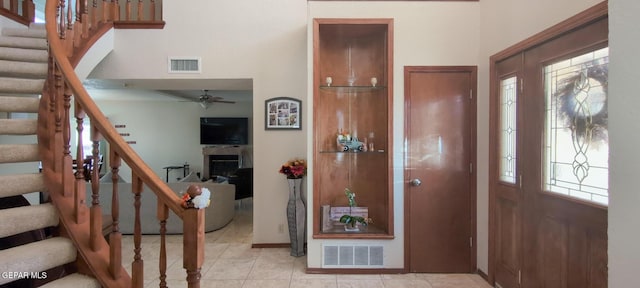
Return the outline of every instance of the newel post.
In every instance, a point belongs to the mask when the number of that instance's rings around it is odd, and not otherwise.
[[[200,288],[201,269],[204,259],[204,242],[205,236],[204,232],[205,216],[205,209],[187,208],[183,215],[183,237],[183,266],[187,272],[187,278],[186,278],[189,288]]]

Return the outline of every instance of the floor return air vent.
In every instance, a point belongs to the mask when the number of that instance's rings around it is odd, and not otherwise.
[[[330,245],[323,245],[322,266],[324,268],[382,268],[384,260],[383,246],[351,245]]]

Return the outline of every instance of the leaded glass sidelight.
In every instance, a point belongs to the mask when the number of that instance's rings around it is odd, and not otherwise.
[[[516,158],[517,160],[516,139],[517,126],[516,117],[516,102],[517,78],[516,76],[501,80],[500,85],[500,116],[499,129],[500,133],[499,138],[500,144],[499,159],[500,157],[499,168],[499,179],[504,182],[516,184]]]
[[[546,102],[545,107],[546,116],[545,131],[545,161],[544,166],[545,190],[605,205],[608,204],[608,131],[607,121],[608,73],[608,47],[549,65],[544,68]]]

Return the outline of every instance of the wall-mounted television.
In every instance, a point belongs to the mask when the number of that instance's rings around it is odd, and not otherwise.
[[[200,143],[203,145],[248,145],[249,134],[248,123],[248,118],[216,117],[200,117]]]

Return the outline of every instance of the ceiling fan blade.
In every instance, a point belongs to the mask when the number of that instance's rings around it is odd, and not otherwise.
[[[226,103],[233,104],[237,103],[235,101],[221,100],[214,100],[210,102],[222,103]]]

